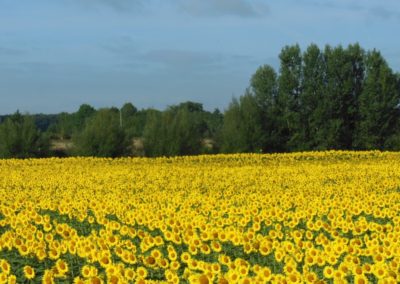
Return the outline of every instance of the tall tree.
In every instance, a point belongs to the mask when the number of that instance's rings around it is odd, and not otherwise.
[[[324,130],[325,142],[322,148],[333,149],[351,149],[353,146],[353,137],[357,115],[357,98],[360,87],[360,80],[357,76],[354,69],[356,63],[360,64],[359,68],[362,68],[360,60],[362,57],[361,50],[352,54],[353,50],[346,50],[341,46],[333,48],[327,46],[325,49],[325,58],[327,67],[326,76],[326,93],[327,99],[326,110],[324,114],[327,121]]]
[[[193,155],[201,153],[202,149],[202,142],[203,134],[206,128],[206,125],[202,117],[202,108],[193,108],[194,104],[181,104],[176,110],[169,110],[173,113],[169,114],[167,110],[166,115],[171,115],[172,121],[167,130],[168,140],[167,155],[173,156],[176,155]]]
[[[49,139],[40,132],[35,124],[32,116],[28,115],[21,115],[18,111],[6,119],[5,122],[0,125],[0,157],[5,158],[18,158],[41,157],[46,156],[49,151]]]
[[[144,132],[144,142],[145,152],[147,156],[157,156],[164,155],[168,156],[185,155],[192,155],[202,153],[202,140],[207,129],[207,125],[204,119],[202,104],[191,102],[185,102],[178,105],[171,106],[165,111],[161,113],[154,112],[148,115]]]
[[[143,140],[145,155],[151,157],[160,156],[165,155],[164,147],[166,134],[165,127],[162,122],[162,112],[157,110],[151,109],[147,110],[145,126],[143,132]]]
[[[235,98],[233,98],[227,109],[224,114],[224,119],[223,126],[221,132],[221,151],[224,153],[228,153],[247,152],[248,148],[245,129],[244,130],[243,119],[241,113],[240,105],[239,101]]]
[[[120,124],[124,130],[127,136],[127,138],[131,140],[135,135],[135,131],[137,127],[136,125],[137,123],[136,115],[138,112],[137,108],[131,103],[125,103],[121,108],[119,113],[120,119]]]
[[[116,157],[124,155],[127,149],[127,143],[124,132],[119,124],[118,112],[111,109],[102,109],[97,111],[95,115],[88,120],[83,131],[74,137],[74,143],[76,147],[76,151],[78,155],[87,156],[112,157]]]
[[[257,113],[260,117],[261,121],[261,128],[263,133],[260,145],[263,152],[274,152],[278,151],[280,147],[280,143],[277,130],[277,119],[274,114],[277,106],[276,103],[278,89],[277,82],[277,75],[274,69],[268,65],[264,65],[259,67],[251,79],[250,83],[251,91],[254,95],[258,108]]]
[[[299,102],[300,106],[299,111],[299,118],[301,126],[299,130],[300,139],[298,140],[302,141],[302,150],[309,150],[318,149],[323,142],[325,138],[321,132],[326,122],[324,115],[324,109],[326,105],[325,86],[326,71],[323,53],[316,44],[311,44],[303,54],[303,89],[299,97]]]
[[[287,46],[283,48],[279,56],[280,60],[280,72],[278,82],[279,89],[276,104],[277,108],[275,114],[277,118],[277,127],[279,131],[281,150],[286,151],[290,149],[294,149],[302,143],[299,140],[299,131],[300,127],[299,122],[299,115],[298,115],[300,106],[299,101],[299,97],[302,91],[302,60],[301,51],[299,45],[292,46]]]
[[[392,149],[397,147],[393,145],[393,141],[396,137],[396,132],[399,126],[399,111],[400,93],[396,76],[389,67],[385,60],[378,51],[374,50],[367,54],[366,59],[366,76],[363,91],[359,99],[359,107],[360,119],[357,125],[355,142],[358,149]]]
[[[86,127],[85,126],[85,125],[88,119],[92,117],[96,112],[96,111],[93,107],[88,104],[82,104],[79,108],[77,112],[73,115],[75,130],[79,132]]]
[[[246,93],[237,100],[234,98],[225,114],[224,124],[222,130],[223,142],[221,151],[230,153],[239,152],[261,152],[265,143],[265,134],[263,130],[263,120],[261,110],[254,95],[253,96],[248,89]]]

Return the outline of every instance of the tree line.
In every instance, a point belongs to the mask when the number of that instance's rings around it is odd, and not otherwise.
[[[75,113],[62,113],[54,115],[30,115],[17,112],[12,115],[0,116],[0,158],[17,158],[59,156],[96,156],[107,157],[130,156],[163,156],[192,155],[208,153],[269,152],[282,152],[335,149],[346,150],[400,150],[400,75],[392,70],[378,50],[365,51],[357,44],[332,47],[328,45],[321,49],[313,43],[303,52],[298,45],[286,46],[279,53],[280,66],[278,71],[268,65],[260,66],[251,77],[249,86],[241,97],[234,98],[223,113],[216,109],[212,112],[204,110],[202,104],[190,101],[171,106],[162,111],[154,109],[138,109],[131,103],[126,103],[119,109],[114,107],[97,110],[85,103]]]

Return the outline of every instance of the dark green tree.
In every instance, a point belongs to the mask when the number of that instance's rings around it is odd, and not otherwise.
[[[127,148],[127,143],[123,129],[119,126],[119,119],[118,110],[117,112],[110,109],[101,109],[92,117],[86,122],[85,127],[82,132],[76,135],[73,140],[76,148],[75,150],[77,155],[86,156],[111,157],[117,157],[126,154]]]
[[[126,103],[122,106],[121,111],[123,117],[129,117],[127,118],[134,116],[137,112],[138,111],[137,109],[132,103],[128,102],[129,103]]]
[[[206,129],[204,133],[204,149],[206,153],[218,153],[220,149],[222,140],[221,135],[222,128],[224,119],[224,114],[217,108],[212,112],[203,112],[203,118],[206,125]]]
[[[186,102],[178,105],[171,106],[165,111],[161,113],[154,112],[148,115],[144,132],[144,142],[145,152],[147,156],[162,156],[191,155],[203,153],[202,140],[207,129],[207,125],[204,119],[203,112],[203,108],[201,104],[192,102]]]
[[[79,132],[85,128],[87,120],[93,116],[96,112],[96,110],[91,106],[87,104],[82,104],[76,113],[74,113],[73,117],[75,130]]]
[[[275,116],[275,112],[277,107],[276,102],[278,89],[277,82],[277,75],[274,69],[268,65],[260,66],[251,78],[250,83],[250,89],[255,98],[258,107],[257,112],[258,119],[261,119],[261,127],[263,134],[259,136],[261,149],[264,152],[277,152],[280,148],[280,143],[277,128],[277,119]]]
[[[398,82],[396,76],[389,67],[386,61],[378,51],[374,50],[366,54],[366,76],[362,93],[359,98],[359,119],[357,126],[355,137],[355,144],[358,149],[396,149],[399,145],[395,142],[398,136],[399,124],[399,108],[400,96]]]
[[[49,149],[49,141],[47,137],[40,132],[35,124],[33,117],[29,115],[21,115],[18,111],[6,119],[0,126],[0,158],[19,158],[42,157],[47,156]]]
[[[224,114],[224,119],[223,126],[221,132],[221,152],[226,153],[248,152],[248,147],[245,135],[246,135],[243,123],[243,120],[239,101],[235,98],[233,98],[227,109]]]
[[[246,93],[237,100],[234,97],[228,109],[225,113],[224,124],[222,128],[222,151],[227,153],[250,152],[262,152],[266,138],[263,129],[263,119],[261,109],[255,96],[251,94],[249,90],[246,90]]]
[[[135,133],[136,123],[135,117],[138,112],[137,108],[131,103],[126,103],[121,107],[119,115],[120,119],[120,124],[124,130],[127,136],[127,138],[131,140],[135,137]]]
[[[299,111],[299,119],[300,127],[298,132],[299,136],[299,140],[302,144],[299,148],[302,150],[310,150],[319,149],[324,143],[325,138],[323,130],[326,122],[325,115],[325,108],[327,104],[327,97],[325,94],[325,87],[326,71],[323,53],[316,44],[311,44],[303,54],[303,89],[299,97],[299,102],[300,106]]]
[[[326,122],[321,134],[325,139],[319,147],[323,149],[352,149],[353,134],[357,111],[356,100],[354,94],[354,85],[353,68],[351,59],[345,49],[341,46],[333,48],[327,45],[325,49],[326,73],[326,87],[325,91],[326,101],[324,115]]]
[[[276,126],[280,139],[281,151],[296,150],[297,148],[301,148],[300,131],[299,109],[300,109],[299,97],[302,91],[302,60],[301,51],[299,45],[292,46],[287,46],[283,48],[279,56],[280,60],[280,72],[278,82],[278,93],[276,103],[275,117],[277,118],[277,122]]]
[[[165,155],[165,151],[164,149],[165,145],[166,133],[165,127],[162,120],[162,112],[152,109],[147,110],[145,126],[143,132],[143,140],[145,155],[150,157],[161,156]]]
[[[203,134],[206,128],[206,125],[202,117],[202,109],[192,108],[192,104],[187,105],[180,105],[177,110],[169,110],[164,115],[169,117],[166,121],[171,120],[170,126],[164,126],[167,130],[167,141],[168,141],[166,154],[170,156],[179,155],[191,155],[200,154],[202,151],[202,144]]]

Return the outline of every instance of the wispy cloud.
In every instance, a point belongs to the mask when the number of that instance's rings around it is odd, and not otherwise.
[[[108,52],[109,52],[116,55],[124,57],[131,57],[138,53],[138,48],[134,40],[129,36],[123,36],[116,38],[113,42],[104,44],[101,47]]]
[[[231,16],[247,18],[263,16],[269,13],[269,7],[266,0],[165,0],[161,1],[157,0],[80,0],[74,0],[74,2],[87,9],[109,8],[117,12],[129,12],[142,11],[152,6],[155,7],[164,4],[170,5],[171,9],[176,9],[181,12],[184,12],[190,15],[198,17],[208,17]]]
[[[0,56],[4,55],[7,56],[18,56],[24,54],[25,52],[24,50],[17,48],[4,47],[0,46]]]
[[[178,3],[180,9],[191,15],[205,17],[224,16],[253,17],[261,16],[266,15],[269,11],[266,1],[258,0],[260,1],[240,0],[180,0]]]
[[[97,8],[101,7],[110,8],[116,12],[130,12],[138,10],[141,10],[145,4],[146,1],[142,0],[87,0],[81,1],[83,0],[77,0],[79,1],[75,1],[86,8]]]
[[[373,17],[378,18],[381,20],[393,19],[397,19],[400,20],[400,11],[398,10],[389,9],[388,7],[382,5],[380,6],[375,6],[369,9],[368,11],[369,15]]]
[[[222,60],[222,56],[216,53],[200,52],[183,50],[163,49],[150,51],[143,55],[143,59],[153,62],[163,64],[167,66],[182,67],[197,66],[214,65]]]

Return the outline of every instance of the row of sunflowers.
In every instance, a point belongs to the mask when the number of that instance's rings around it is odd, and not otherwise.
[[[359,283],[399,283],[400,277],[400,153],[375,151],[367,152],[327,151],[289,154],[272,154],[209,155],[190,157],[160,158],[124,158],[116,159],[88,158],[0,160],[0,283]]]

